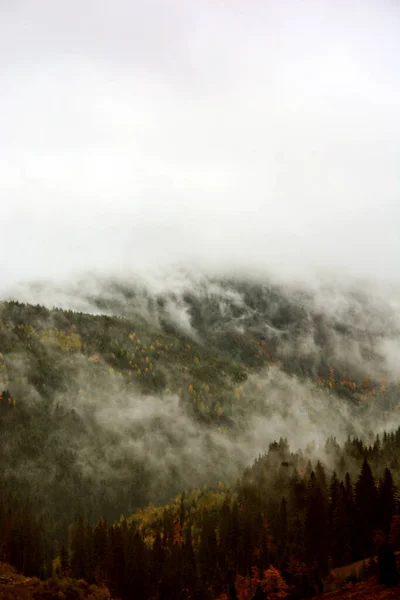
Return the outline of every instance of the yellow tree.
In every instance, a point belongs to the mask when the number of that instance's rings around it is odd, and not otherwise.
[[[281,574],[280,571],[271,565],[268,569],[265,570],[263,574],[264,576],[262,582],[261,581],[262,588],[268,599],[269,600],[284,600],[288,595],[288,586]]]

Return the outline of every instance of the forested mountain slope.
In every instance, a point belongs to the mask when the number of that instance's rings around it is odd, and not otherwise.
[[[327,481],[336,472],[338,490],[348,477],[358,479],[364,457],[371,463],[378,491],[390,472],[394,485],[399,482],[398,436],[400,388],[394,357],[398,343],[399,317],[396,306],[359,290],[297,289],[244,279],[200,278],[193,282],[161,287],[117,281],[91,282],[62,294],[64,310],[10,300],[0,305],[0,464],[3,534],[10,535],[8,513],[15,514],[13,539],[27,539],[21,556],[19,543],[7,546],[7,559],[25,572],[45,575],[51,572],[51,558],[60,553],[63,544],[75,558],[73,573],[94,582],[104,577],[127,598],[124,583],[118,584],[108,569],[96,565],[104,575],[95,575],[92,567],[77,564],[79,543],[96,536],[123,536],[124,531],[109,525],[148,506],[163,506],[184,490],[189,498],[210,497],[213,517],[203,522],[204,510],[196,499],[182,538],[191,547],[187,526],[194,536],[195,572],[219,593],[228,585],[228,570],[247,578],[254,563],[243,549],[230,566],[219,564],[218,583],[206,571],[200,548],[203,528],[216,531],[218,548],[222,542],[217,524],[225,511],[235,511],[256,501],[249,523],[240,517],[242,530],[257,550],[261,541],[251,537],[265,517],[270,525],[271,543],[287,561],[291,556],[305,564],[313,560],[300,543],[306,526],[307,498],[318,459],[324,466]],[[177,521],[168,507],[159,512],[167,516],[149,531],[126,529],[134,556],[138,551],[152,573],[150,552],[159,535],[172,549],[174,534],[161,532]],[[278,529],[282,498],[288,503],[296,485],[300,491],[290,527],[296,539],[283,555]],[[343,553],[327,544],[320,570],[324,572],[330,559],[335,563],[360,556],[361,549],[351,545]],[[260,570],[270,564],[286,569],[271,550],[260,559]],[[84,308],[91,313],[69,310],[67,305]],[[102,518],[109,524],[90,529]],[[386,531],[395,508],[385,520]],[[47,289],[49,305],[54,295]],[[84,551],[89,557],[91,541]],[[243,472],[259,456],[252,468]],[[38,551],[28,551],[33,543]]]

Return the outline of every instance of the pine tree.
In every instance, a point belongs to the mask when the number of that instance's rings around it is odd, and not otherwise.
[[[112,589],[116,595],[121,595],[123,598],[125,594],[125,542],[124,538],[127,529],[127,525],[124,519],[120,525],[111,527],[108,534],[110,550],[110,558],[108,572],[108,576]]]
[[[93,548],[94,568],[96,575],[96,581],[101,582],[107,579],[107,573],[108,569],[107,566],[108,534],[107,525],[104,519],[101,519],[94,528],[93,539]]]
[[[85,579],[87,576],[87,561],[86,534],[82,515],[80,516],[76,527],[76,531],[71,550],[72,549],[71,566],[73,577],[80,579]]]
[[[359,558],[366,558],[372,555],[374,550],[373,539],[373,533],[376,522],[377,496],[377,491],[371,469],[366,458],[364,459],[361,472],[356,484],[355,495],[355,502],[357,526],[357,553]]]
[[[319,488],[315,475],[312,471],[310,478],[308,489],[308,494],[305,524],[305,538],[306,554],[307,560],[311,565],[315,560],[324,576],[328,571],[328,517],[326,508],[326,504],[323,491]]]
[[[185,536],[183,548],[183,557],[182,580],[183,588],[188,590],[197,587],[197,580],[198,578],[196,566],[196,560],[193,545],[191,529],[191,525],[188,525],[185,532]]]
[[[352,557],[351,539],[349,517],[348,508],[346,500],[346,491],[342,482],[341,482],[335,507],[333,511],[331,530],[330,553],[331,554],[334,567],[343,565],[350,562]]]
[[[329,519],[330,525],[332,525],[333,515],[335,511],[338,500],[339,494],[340,486],[336,471],[334,471],[331,478],[329,489]]]
[[[152,558],[151,562],[152,566],[151,573],[152,581],[158,586],[160,582],[163,569],[164,565],[165,557],[166,552],[162,542],[159,528],[157,528],[155,539],[153,544],[152,553]]]
[[[378,506],[378,520],[380,528],[387,534],[389,532],[390,526],[395,509],[395,488],[391,472],[388,468],[386,468],[384,474],[383,480],[381,482],[379,487]]]
[[[328,493],[325,470],[321,462],[318,459],[315,470],[315,475],[317,483],[322,493],[327,496],[329,494]]]
[[[200,538],[200,544],[198,552],[198,558],[202,579],[205,582],[212,583],[217,569],[216,560],[218,553],[217,541],[214,520],[207,511],[203,517]]]
[[[138,600],[147,600],[149,596],[150,592],[149,567],[148,554],[147,548],[143,540],[133,524],[129,524],[126,533],[126,551],[125,574],[125,586],[127,598],[134,598]]]

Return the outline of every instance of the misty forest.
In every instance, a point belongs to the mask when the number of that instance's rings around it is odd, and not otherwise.
[[[0,600],[400,600],[400,0],[0,0]]]
[[[86,312],[12,301],[0,304],[0,559],[30,579],[32,598],[242,599],[295,599],[313,597],[348,581],[375,575],[395,582],[396,568],[380,572],[379,558],[385,548],[389,557],[400,548],[400,387],[394,341],[398,335],[398,314],[393,306],[358,288],[296,288],[248,278],[186,277],[184,286],[156,291],[142,282],[129,284],[119,280],[95,281],[80,286],[80,301]],[[343,576],[339,568],[355,563],[359,567]]]

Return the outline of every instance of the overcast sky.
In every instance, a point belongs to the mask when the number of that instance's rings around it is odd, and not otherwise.
[[[366,277],[396,280],[400,272],[400,10],[398,0],[95,0],[0,0],[0,221],[1,225],[0,288],[17,280],[64,276],[79,269],[120,269],[198,260],[210,263],[257,265],[296,272],[305,268],[336,269]]]

